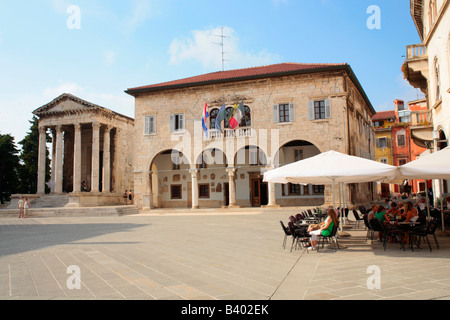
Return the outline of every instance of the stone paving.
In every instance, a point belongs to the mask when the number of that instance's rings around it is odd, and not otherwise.
[[[450,298],[450,238],[445,234],[438,238],[441,247],[430,252],[426,246],[419,250],[401,250],[397,244],[389,244],[386,252],[378,241],[367,241],[363,223],[358,229],[351,220],[345,230],[351,237],[341,237],[338,242],[346,248],[336,252],[328,247],[319,252],[307,252],[303,249],[290,251],[290,238],[285,250],[282,246],[283,235],[279,221],[287,222],[289,215],[302,210],[298,208],[285,209],[247,209],[243,210],[153,211],[149,214],[102,217],[36,217],[25,219],[9,216],[0,218],[0,300],[54,299],[59,300],[147,299],[170,300],[380,300],[421,300]],[[369,289],[368,282],[376,274],[369,270],[379,270],[379,281],[380,287]]]

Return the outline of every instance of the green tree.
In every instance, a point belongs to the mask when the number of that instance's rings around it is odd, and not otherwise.
[[[19,183],[18,172],[20,167],[19,152],[15,144],[14,139],[10,134],[0,134],[0,198],[1,204],[4,204],[4,195],[8,194],[12,194],[17,192],[19,188]]]
[[[19,187],[20,193],[29,194],[35,194],[37,191],[38,158],[39,152],[39,138],[38,119],[34,115],[31,121],[29,121],[31,125],[30,130],[22,141],[18,142],[22,147],[22,151],[20,157],[22,164],[19,169],[20,186]],[[49,152],[46,147],[46,183],[50,178],[50,167]],[[46,141],[51,143],[51,139],[47,133]],[[48,187],[45,188],[48,192]]]

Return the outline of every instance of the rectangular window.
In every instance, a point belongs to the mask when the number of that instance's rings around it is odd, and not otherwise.
[[[315,119],[325,119],[325,101],[315,101],[314,103],[314,107]]]
[[[208,184],[199,184],[199,198],[209,198],[210,196],[210,185]]]
[[[324,191],[325,189],[323,185],[315,185],[314,184],[313,189],[314,194],[324,194]]]
[[[298,184],[291,184],[290,182],[289,187],[289,195],[300,195],[300,185]]]
[[[378,138],[377,141],[377,148],[381,149],[389,147],[388,146],[388,139],[385,137],[381,137],[383,138]]]
[[[406,144],[405,135],[398,135],[397,138],[398,146],[405,146]]]
[[[145,116],[144,133],[146,135],[155,134],[156,130],[155,129],[155,116]]]
[[[399,166],[405,165],[407,163],[407,159],[399,159]]]
[[[171,185],[171,199],[182,199],[182,186],[180,185]]]
[[[280,104],[279,107],[279,122],[290,122],[289,104]]]
[[[171,132],[180,131],[184,130],[185,128],[184,114],[172,114],[170,117],[170,130]]]

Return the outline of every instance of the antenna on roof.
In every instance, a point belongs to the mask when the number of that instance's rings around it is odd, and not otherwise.
[[[225,60],[224,57],[225,52],[224,49],[224,39],[229,37],[224,35],[224,27],[221,27],[221,35],[212,35],[212,36],[221,38],[221,42],[215,42],[215,44],[217,44],[221,46],[222,56],[222,71],[224,71],[224,67],[225,61],[229,61],[227,60]]]

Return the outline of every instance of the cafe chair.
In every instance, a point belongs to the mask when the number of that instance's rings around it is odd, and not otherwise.
[[[430,241],[428,237],[429,236],[433,236],[433,237],[438,250],[439,249],[439,245],[435,232],[437,228],[438,222],[437,224],[437,219],[433,218],[429,221],[428,221],[425,228],[417,228],[413,229],[412,234],[413,238],[415,239],[417,238],[418,247],[420,248],[421,239],[425,239],[426,240],[429,247],[430,252],[432,252],[432,249]]]
[[[352,211],[356,221],[355,222],[356,227],[359,228],[359,224],[362,219],[359,215],[357,211],[353,209]]]
[[[331,240],[333,240],[334,244],[334,249],[336,253],[337,249],[340,249],[339,244],[337,238],[337,231],[339,228],[339,223],[338,223],[336,224],[335,224],[329,236],[325,236],[321,235],[319,237],[319,241],[317,245],[317,251],[319,251],[320,245],[321,243],[323,249],[325,241],[329,243],[331,246]]]
[[[285,250],[287,239],[287,238],[291,236],[292,235],[290,229],[291,228],[286,227],[282,221],[280,221],[280,223],[284,233],[284,238],[283,243],[282,245]]]

